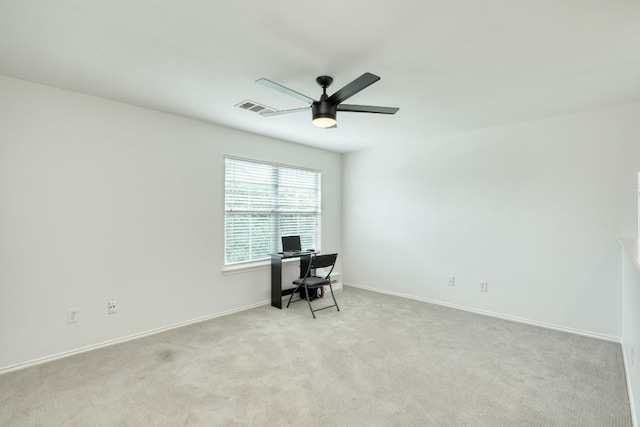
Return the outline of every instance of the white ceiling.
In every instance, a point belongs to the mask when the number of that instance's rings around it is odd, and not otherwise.
[[[507,124],[636,101],[640,101],[640,0],[412,0],[402,1],[327,0],[316,2],[301,0],[55,0],[0,0],[0,74],[173,113],[342,153],[399,141],[424,141],[425,137]],[[322,93],[314,78],[325,73],[334,78],[329,95],[365,72],[377,73],[381,80],[349,99],[348,103],[400,107],[396,116],[338,112],[338,128],[326,130],[312,126],[310,111],[267,118],[234,106],[247,99],[278,109],[305,107],[306,103],[254,83],[262,76],[316,99]]]

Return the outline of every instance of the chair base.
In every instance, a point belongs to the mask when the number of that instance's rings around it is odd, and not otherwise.
[[[316,318],[315,312],[334,307],[336,307],[337,311],[340,311],[340,309],[335,298],[335,295],[331,283],[328,283],[331,294],[334,304],[316,309],[312,307],[309,296],[309,291],[319,288],[317,287],[313,287],[309,288],[304,284],[299,284],[294,290],[291,295],[287,304],[287,309],[291,302],[296,302],[304,300],[300,297],[298,300],[292,301],[293,295],[302,287],[304,287],[306,299],[307,302],[312,315],[315,320]]]

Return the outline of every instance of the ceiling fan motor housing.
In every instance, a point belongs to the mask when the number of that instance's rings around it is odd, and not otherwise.
[[[312,113],[313,119],[320,118],[330,118],[335,120],[336,116],[337,106],[334,104],[327,102],[321,101],[319,102],[317,101],[312,104]]]

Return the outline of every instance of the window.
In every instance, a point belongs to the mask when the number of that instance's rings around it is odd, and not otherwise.
[[[284,235],[300,235],[303,249],[310,248],[320,249],[321,183],[320,172],[316,171],[254,161],[225,157],[225,265],[268,258],[268,254],[281,251],[280,237]]]

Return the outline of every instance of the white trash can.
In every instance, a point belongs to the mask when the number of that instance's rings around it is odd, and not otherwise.
[[[334,294],[338,294],[343,292],[343,285],[341,281],[341,273],[337,272],[333,272],[331,275],[331,282]],[[326,298],[330,298],[330,296],[331,290],[330,290],[328,285],[324,285],[324,297]]]

